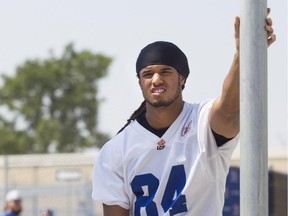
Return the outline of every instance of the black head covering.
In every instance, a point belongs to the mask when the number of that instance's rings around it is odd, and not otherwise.
[[[170,66],[174,68],[181,74],[186,78],[187,78],[190,72],[189,69],[188,61],[186,55],[174,44],[170,42],[162,41],[156,41],[156,42],[149,44],[141,50],[136,62],[136,70],[138,77],[140,71],[147,66],[152,65],[166,65]]]

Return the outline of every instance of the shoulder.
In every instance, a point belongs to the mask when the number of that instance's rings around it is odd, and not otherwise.
[[[184,105],[182,113],[185,115],[189,115],[197,113],[199,108],[202,105],[199,103],[194,103],[184,102]]]
[[[101,149],[100,152],[103,157],[108,154],[111,155],[113,154],[116,158],[116,156],[120,157],[125,149],[128,142],[129,141],[133,138],[130,138],[136,135],[134,134],[137,134],[135,127],[135,124],[139,124],[135,121],[133,121],[125,128],[124,129],[124,130],[117,134],[113,137],[107,142],[104,145]]]
[[[184,112],[197,112],[199,113],[201,111],[206,110],[211,108],[215,100],[216,99],[209,99],[205,100],[199,103],[193,103],[185,102],[184,105]]]
[[[214,100],[206,100],[200,103],[191,103],[185,102],[183,110],[183,114],[186,116],[190,116],[191,119],[191,116],[194,121],[198,119],[202,116],[208,114],[212,106]]]
[[[200,103],[199,104],[198,109],[199,107],[199,111],[208,110],[206,109],[211,109],[212,106],[215,100],[216,99],[208,99],[206,100],[205,100]]]
[[[126,127],[120,132],[113,137],[106,143],[105,142],[104,147],[106,146],[110,146],[114,148],[117,147],[117,148],[121,147],[122,144],[126,142],[123,141],[127,140],[127,138],[132,136],[137,133],[137,126],[139,126],[138,122],[135,120],[134,120]]]

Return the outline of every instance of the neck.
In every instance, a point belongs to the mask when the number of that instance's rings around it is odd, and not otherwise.
[[[151,105],[147,103],[146,104],[146,117],[149,124],[149,125],[155,129],[159,129],[166,128],[172,125],[173,123],[177,118],[180,114],[183,108],[184,103],[181,97],[181,101],[176,101],[170,105],[166,107],[158,107],[156,108]]]

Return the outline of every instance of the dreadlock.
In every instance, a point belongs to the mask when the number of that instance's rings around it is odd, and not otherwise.
[[[133,113],[127,121],[127,123],[119,130],[117,134],[118,134],[126,128],[132,121],[136,120],[139,116],[145,112],[146,112],[146,101],[144,100],[141,104],[138,109],[133,112]]]
[[[178,73],[185,77],[185,82],[190,72],[188,62],[186,55],[174,44],[170,42],[162,41],[156,41],[156,42],[149,44],[141,50],[136,62],[136,69],[137,77],[140,78],[140,71],[149,65],[153,65],[157,64],[170,66],[176,69]],[[147,102],[143,101],[140,106],[131,116],[127,121],[127,122],[120,130],[117,134],[124,130],[130,123],[138,118],[142,114],[146,111],[146,103]],[[181,88],[184,89],[185,85],[184,83]]]

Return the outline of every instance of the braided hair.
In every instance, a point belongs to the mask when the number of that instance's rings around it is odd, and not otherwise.
[[[129,124],[135,120],[141,115],[146,112],[146,101],[144,100],[141,104],[138,109],[133,112],[133,113],[127,121],[127,123],[119,130],[117,134],[118,134],[126,128]]]

